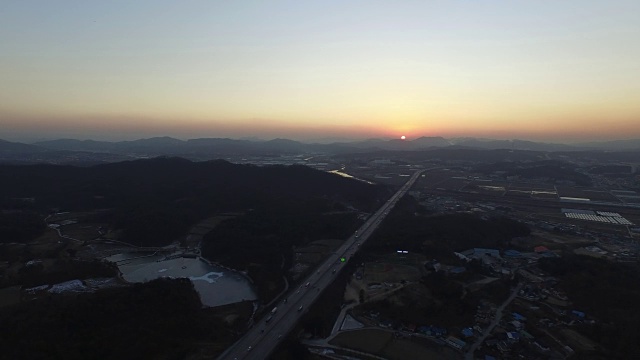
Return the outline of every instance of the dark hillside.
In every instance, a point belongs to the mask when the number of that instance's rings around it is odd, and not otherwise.
[[[226,347],[231,341],[230,332],[221,321],[202,308],[199,298],[188,279],[159,279],[147,283],[93,293],[68,296],[59,295],[44,299],[24,303],[0,310],[0,359],[184,359],[203,343],[219,343]]]
[[[399,249],[422,253],[430,257],[441,260],[455,257],[452,252],[458,252],[475,247],[495,248],[499,249],[507,247],[513,237],[529,235],[529,228],[524,224],[505,217],[496,217],[483,219],[476,215],[462,213],[431,216],[420,215],[417,202],[412,197],[404,196],[371,239],[365,245],[366,249],[375,252],[387,253],[394,252]]]
[[[561,279],[560,286],[565,290],[575,309],[585,312],[590,317],[594,317],[597,321],[592,325],[585,323],[579,325],[579,329],[590,338],[597,341],[605,348],[606,358],[627,359],[635,359],[640,358],[640,305],[640,290],[637,285],[640,281],[640,269],[637,264],[622,264],[586,256],[580,256],[572,254],[565,254],[560,258],[542,258],[539,263],[540,268]]]
[[[70,210],[112,209],[100,219],[123,231],[123,240],[142,245],[162,245],[174,240],[199,220],[217,212],[234,211],[245,211],[252,208],[267,207],[284,200],[309,201],[320,199],[329,204],[350,205],[365,211],[373,210],[387,194],[387,189],[344,178],[302,166],[280,166],[262,167],[232,164],[225,161],[192,162],[184,159],[160,157],[155,159],[131,161],[84,167],[45,165],[32,165],[28,166],[0,165],[0,203],[17,198],[33,198],[35,207],[46,213],[51,208]]]

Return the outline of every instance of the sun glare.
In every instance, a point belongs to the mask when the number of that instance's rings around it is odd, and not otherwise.
[[[407,137],[403,135],[399,138],[402,140],[405,140],[406,138]]]

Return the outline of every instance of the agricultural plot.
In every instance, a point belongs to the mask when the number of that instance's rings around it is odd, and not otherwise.
[[[457,179],[454,177],[462,176],[462,173],[440,170],[442,171],[437,171],[427,172],[424,178],[420,178],[418,181],[418,186],[423,186],[428,189],[432,189],[441,188],[448,190],[459,190],[462,186],[466,185],[469,181],[465,179]]]
[[[617,191],[615,190],[610,192],[617,198],[624,203],[631,204],[640,204],[640,196],[637,192],[631,191]]]
[[[530,191],[510,190],[508,192],[507,190],[504,196],[506,197],[517,198],[531,198],[531,193]]]
[[[414,359],[431,360],[449,360],[460,359],[460,354],[449,348],[450,347],[439,346],[435,344],[431,340],[419,338],[415,338],[410,340],[400,339],[395,339],[386,347],[382,353],[382,355],[386,358],[394,360]]]
[[[418,280],[421,275],[420,271],[414,267],[406,265],[394,264],[388,263],[366,263],[364,267],[364,277],[367,283],[397,283],[403,281],[411,281]]]
[[[559,198],[560,197],[582,198],[588,198],[587,194],[581,189],[570,186],[557,186],[557,190]]]
[[[558,197],[556,193],[549,193],[535,192],[531,194],[531,197],[535,199],[546,200],[551,200],[558,199]]]
[[[105,224],[86,223],[76,223],[60,227],[61,232],[65,235],[77,240],[82,241],[87,241],[95,239],[101,236],[100,232],[98,230],[103,227],[105,228],[109,225]]]
[[[504,187],[488,185],[477,185],[475,182],[464,187],[463,191],[469,193],[480,194],[489,197],[498,197],[503,196],[505,191]]]
[[[535,184],[523,182],[509,182],[509,188],[515,190],[521,190],[544,191],[550,191],[554,192],[557,190],[553,184],[535,183]]]
[[[585,196],[593,201],[599,201],[612,202],[616,203],[620,202],[619,199],[614,196],[608,192],[602,191],[592,191],[586,190],[583,192]]]
[[[329,342],[330,344],[344,347],[368,353],[376,354],[380,354],[387,345],[393,338],[393,334],[390,332],[380,330],[367,329],[363,330],[357,330],[340,333]]]
[[[470,181],[464,179],[450,178],[438,184],[435,188],[453,191],[459,191],[470,183]]]
[[[624,203],[633,204],[640,204],[640,194],[634,191],[622,190],[612,190],[611,193],[613,195],[617,198]]]
[[[430,340],[419,338],[406,339],[394,338],[392,332],[388,331],[368,329],[343,332],[338,335],[330,341],[330,344],[349,348],[383,357],[392,360],[417,359],[460,359],[460,354],[449,348],[437,345]]]
[[[566,341],[573,347],[580,350],[585,351],[594,351],[597,344],[592,341],[579,333],[571,329],[564,329],[560,331],[562,338]]]

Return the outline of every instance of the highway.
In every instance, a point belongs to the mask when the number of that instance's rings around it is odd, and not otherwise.
[[[286,294],[282,300],[276,303],[277,310],[272,314],[268,314],[254,324],[245,335],[219,356],[217,360],[261,360],[266,359],[293,328],[307,309],[312,305],[326,287],[332,283],[336,275],[343,267],[345,263],[340,260],[344,257],[348,261],[358,250],[361,244],[368,240],[377,227],[400,198],[408,191],[424,170],[420,170],[413,174],[407,182],[350,237],[346,240],[344,244],[315,269],[298,285],[294,287]]]

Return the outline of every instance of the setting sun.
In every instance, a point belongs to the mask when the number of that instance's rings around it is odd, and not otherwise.
[[[407,137],[403,135],[399,138],[402,140],[405,140],[406,138]]]

